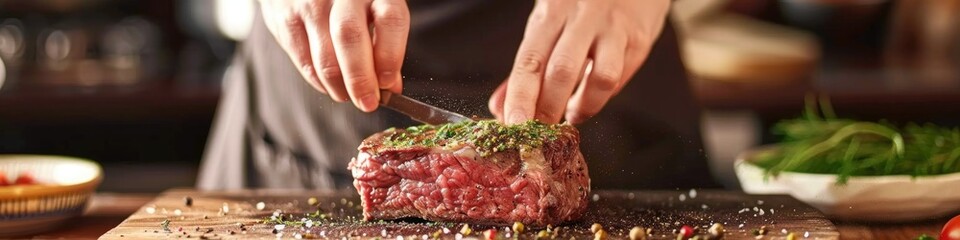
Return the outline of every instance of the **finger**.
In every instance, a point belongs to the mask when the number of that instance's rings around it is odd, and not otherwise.
[[[622,85],[627,80],[622,77],[624,73],[624,64],[626,44],[626,36],[610,36],[613,34],[609,34],[598,39],[594,47],[592,55],[593,61],[588,67],[587,71],[587,75],[577,91],[570,100],[567,106],[566,120],[574,124],[581,123],[597,114]]]
[[[537,104],[535,118],[546,123],[559,123],[565,111],[568,101],[583,75],[586,58],[596,36],[594,31],[596,24],[587,12],[582,12],[574,22],[565,29],[552,53],[546,70],[546,74]]]
[[[574,1],[538,1],[528,20],[524,36],[515,59],[513,68],[508,79],[503,109],[505,124],[517,124],[533,118],[540,91],[545,65],[549,57],[550,51],[555,45],[566,18],[566,13],[562,11],[555,11],[554,8],[561,9],[566,9],[564,5]]]
[[[305,20],[306,32],[309,40],[312,59],[319,78],[319,84],[326,88],[328,94],[334,101],[341,102],[349,100],[349,96],[345,87],[342,74],[335,53],[329,31],[329,20],[328,16],[330,6],[323,3],[309,2],[304,8],[306,21]]]
[[[311,50],[304,20],[299,14],[291,13],[285,15],[272,15],[268,17],[281,17],[282,26],[275,26],[273,31],[277,31],[276,38],[281,47],[287,52],[291,60],[307,83],[320,92],[327,93],[326,89],[321,85],[319,79],[315,70],[312,58],[310,54]]]
[[[405,0],[373,0],[371,7],[371,11],[373,16],[374,34],[373,44],[374,52],[374,63],[380,88],[385,89],[391,89],[395,85],[401,82],[401,70],[407,42],[410,22],[409,12]]]
[[[627,39],[623,72],[621,76],[623,84],[621,84],[616,90],[614,94],[619,93],[626,84],[633,76],[646,60],[656,39],[657,39],[662,28],[662,26],[660,26],[651,32],[641,31],[628,35]]]
[[[620,76],[621,83],[614,92],[614,96],[621,91],[626,84],[626,83],[630,81],[640,68],[647,59],[647,54],[648,56],[654,40],[634,40],[632,41],[628,40],[624,56],[623,65],[623,69]]]
[[[335,54],[344,77],[344,83],[352,101],[361,111],[370,112],[376,110],[379,99],[379,88],[373,64],[373,56],[369,31],[367,22],[370,0],[343,0],[334,2],[331,11],[330,24],[332,40],[335,50]]]
[[[505,98],[506,90],[508,81],[503,81],[495,90],[491,96],[488,103],[488,107],[490,111],[495,117],[498,120],[503,121],[503,106]]]

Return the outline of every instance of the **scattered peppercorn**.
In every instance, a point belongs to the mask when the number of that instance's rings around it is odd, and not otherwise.
[[[490,229],[484,232],[484,238],[488,240],[492,240],[496,239],[497,235],[497,233],[496,229]]]
[[[607,239],[608,235],[606,231],[602,229],[599,229],[599,230],[595,232],[594,240],[603,240]]]
[[[536,236],[536,239],[545,239],[549,237],[550,236],[547,230],[542,230],[538,232]]]
[[[708,230],[708,234],[713,238],[717,238],[722,237],[725,233],[725,231],[723,225],[719,223],[714,223]]]
[[[524,224],[520,222],[514,222],[513,227],[512,225],[512,230],[516,233],[522,233],[524,230]]]
[[[637,226],[632,228],[629,233],[629,238],[632,240],[645,240],[646,238],[646,232],[643,227],[639,227]]]
[[[193,199],[190,197],[188,196],[184,198],[185,205],[188,207],[191,207],[193,203]]]
[[[691,238],[695,234],[696,230],[688,225],[683,225],[680,229],[678,235],[683,236],[683,238]]]
[[[766,235],[767,231],[767,230],[766,226],[762,226],[758,229],[756,229],[752,231],[753,235],[758,236],[762,235]]]
[[[594,223],[593,225],[592,223],[590,230],[592,233],[596,233],[601,230],[602,230],[602,225],[601,225],[598,223]]]

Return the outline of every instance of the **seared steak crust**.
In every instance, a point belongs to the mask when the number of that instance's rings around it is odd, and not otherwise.
[[[384,145],[386,132],[378,133],[364,140],[359,149],[359,155],[351,161],[349,167],[355,180],[354,185],[362,198],[363,212],[366,220],[379,220],[415,217],[433,221],[448,221],[481,224],[507,225],[516,222],[537,226],[554,225],[578,219],[586,209],[590,190],[589,178],[586,164],[579,150],[579,132],[571,125],[561,125],[556,138],[546,140],[537,148],[522,150],[507,150],[482,157],[470,143],[442,147],[417,145],[400,147],[389,147]]]

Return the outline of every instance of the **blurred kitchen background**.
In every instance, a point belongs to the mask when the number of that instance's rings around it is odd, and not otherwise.
[[[237,44],[248,32],[254,8],[252,0],[0,0],[0,153],[28,153],[76,156],[96,160],[104,167],[106,179],[100,190],[116,192],[155,192],[174,187],[192,187],[219,95],[221,77]],[[728,187],[737,188],[731,162],[742,149],[777,140],[766,130],[778,120],[798,116],[808,94],[829,96],[839,115],[867,120],[887,119],[896,122],[917,121],[956,126],[960,120],[960,76],[957,71],[960,43],[960,0],[891,1],[879,0],[677,0],[671,17],[681,33],[684,59],[703,110],[704,141],[716,176]]]

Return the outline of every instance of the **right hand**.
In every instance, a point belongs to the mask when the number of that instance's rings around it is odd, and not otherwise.
[[[260,0],[264,22],[279,44],[287,53],[306,81],[317,90],[328,95],[334,100],[340,102],[350,100],[362,111],[371,112],[379,105],[380,89],[387,89],[399,93],[403,87],[400,72],[405,52],[410,23],[409,12],[405,0]]]

